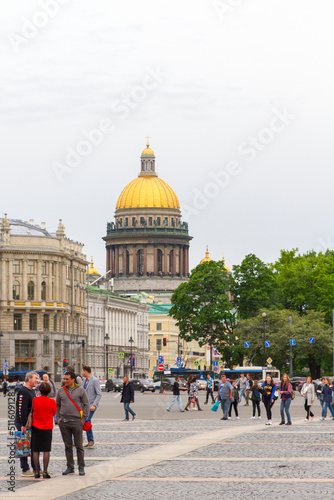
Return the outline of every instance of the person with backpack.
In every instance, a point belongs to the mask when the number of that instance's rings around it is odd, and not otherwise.
[[[285,372],[281,379],[279,390],[281,397],[281,403],[280,407],[281,421],[279,425],[291,425],[292,424],[289,410],[293,395],[293,390],[288,376]],[[287,423],[285,424],[285,417],[284,412],[286,415]]]
[[[259,385],[257,380],[254,380],[253,383],[252,387],[250,389],[250,400],[252,401],[253,411],[253,415],[250,419],[255,419],[256,409],[258,414],[258,419],[261,419],[261,412],[260,408],[261,394]]]
[[[331,382],[330,378],[327,377],[323,386],[322,393],[323,391],[323,401],[322,416],[319,420],[325,420],[327,416],[327,409],[329,409],[332,416],[332,420],[334,420],[334,411],[332,407],[333,391],[333,386]]]

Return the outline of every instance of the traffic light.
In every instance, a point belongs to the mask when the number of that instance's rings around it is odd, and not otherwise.
[[[166,347],[167,345],[167,338],[163,338],[163,346]]]
[[[65,358],[63,361],[63,368],[66,368],[67,364],[67,360]]]

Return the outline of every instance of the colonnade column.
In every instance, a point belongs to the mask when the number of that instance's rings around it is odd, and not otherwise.
[[[137,246],[133,245],[133,274],[136,274],[137,269],[136,268],[136,247]]]
[[[119,274],[119,247],[117,244],[115,247],[115,273],[117,277]]]
[[[185,250],[185,275],[187,276],[189,273],[189,248],[187,245],[184,250]]]
[[[147,246],[145,245],[144,244],[143,261],[143,274],[146,275],[147,273]]]
[[[184,246],[180,245],[179,250],[179,270],[180,276],[183,276],[184,274],[183,251],[183,247]]]
[[[173,259],[172,270],[172,274],[175,275],[176,273],[176,248],[174,244],[173,246]]]
[[[156,246],[154,246],[154,275],[157,275],[158,273],[158,265],[157,250],[158,250]]]
[[[123,245],[123,274],[126,275],[127,273],[127,261],[126,257],[127,255],[126,245]]]

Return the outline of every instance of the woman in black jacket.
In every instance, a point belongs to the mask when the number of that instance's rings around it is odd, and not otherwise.
[[[123,385],[121,402],[124,403],[125,417],[124,421],[128,421],[129,419],[129,414],[130,412],[132,416],[132,420],[134,420],[136,415],[132,409],[130,407],[130,403],[134,403],[134,387],[132,383],[133,382],[129,382],[128,377],[124,377],[123,380]]]

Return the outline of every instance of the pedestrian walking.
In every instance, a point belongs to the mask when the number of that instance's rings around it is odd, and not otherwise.
[[[173,385],[173,398],[170,404],[167,409],[168,412],[170,412],[176,400],[178,403],[179,411],[181,412],[185,412],[184,411],[182,408],[182,403],[181,399],[180,390],[187,390],[186,388],[180,387],[179,382],[180,378],[181,377],[177,376]]]
[[[50,384],[46,382],[42,382],[39,387],[40,397],[33,398],[32,407],[32,419],[33,417],[31,433],[31,449],[33,456],[33,461],[35,469],[35,478],[40,478],[39,463],[39,456],[40,452],[43,452],[43,478],[47,479],[51,478],[48,472],[48,468],[50,457],[52,439],[53,417],[56,415],[57,407],[55,400],[49,397],[51,390]]]
[[[247,406],[247,400],[245,391],[246,391],[247,380],[244,375],[245,374],[241,373],[240,377],[237,383],[239,390],[239,405],[241,402],[243,396],[245,399],[245,405],[243,406]]]
[[[196,382],[195,376],[191,376],[188,378],[189,388],[188,402],[185,408],[185,411],[187,411],[191,404],[193,402],[197,404],[198,411],[202,411],[199,404],[198,395],[198,388]]]
[[[85,475],[84,449],[82,442],[83,425],[87,419],[89,411],[89,402],[86,391],[76,383],[76,375],[72,372],[66,372],[64,375],[64,386],[59,389],[56,397],[57,409],[57,420],[65,447],[65,451],[67,466],[62,475],[74,474],[73,442],[71,437],[73,436],[76,449],[79,474],[81,476]]]
[[[311,422],[312,421],[314,417],[314,415],[311,410],[311,406],[313,403],[315,398],[315,394],[314,385],[311,377],[307,377],[306,383],[303,386],[301,390],[301,396],[305,398],[304,409],[305,407],[306,415],[305,422],[309,422],[311,418]]]
[[[257,379],[256,381],[255,379],[250,390],[250,399],[252,402],[253,409],[253,413],[251,419],[255,419],[256,409],[258,415],[258,419],[261,419],[261,412],[260,408],[261,394]]]
[[[16,381],[14,392],[17,394],[20,389],[21,389],[22,385],[20,381],[18,379],[17,382]]]
[[[99,381],[96,377],[92,375],[90,366],[86,365],[82,367],[82,374],[84,381],[82,387],[86,390],[90,406],[89,410],[89,414],[87,419],[90,423],[97,408],[102,395],[101,387]],[[93,432],[92,427],[90,430],[86,431],[87,443],[84,447],[87,448],[94,448],[95,446]]]
[[[253,384],[253,379],[252,381],[250,373],[247,373],[246,376],[246,406],[249,406],[250,392],[251,388]]]
[[[134,388],[133,383],[129,381],[128,377],[125,376],[123,379],[123,384],[121,401],[124,405],[125,414],[125,418],[124,421],[129,421],[129,412],[132,416],[132,420],[134,420],[136,415],[134,411],[130,408],[130,404],[135,402],[134,401]]]
[[[316,393],[317,399],[318,399],[321,406],[322,409],[323,407],[324,402],[323,399],[324,397],[323,388],[326,383],[326,378],[324,377],[321,378],[321,383],[318,387],[316,391]]]
[[[26,433],[26,425],[28,417],[31,412],[33,399],[36,398],[36,389],[38,382],[38,373],[31,371],[25,375],[25,383],[17,393],[15,423],[16,429],[24,434]],[[20,466],[22,471],[21,476],[33,477],[35,473],[30,470],[27,457],[20,457]],[[32,470],[35,466],[31,455],[31,460]],[[39,471],[39,465],[38,467],[36,471]]]
[[[267,375],[264,383],[261,389],[262,395],[262,400],[266,409],[267,417],[267,421],[264,425],[271,425],[272,423],[272,407],[277,397],[275,394],[277,387],[272,378],[270,375]]]
[[[204,404],[208,404],[209,396],[211,396],[211,399],[214,404],[215,400],[213,395],[214,381],[213,377],[209,374],[207,375],[206,394],[206,400]]]
[[[232,398],[232,391],[233,391],[231,383],[227,380],[225,375],[222,375],[221,379],[221,383],[219,389],[219,399],[221,402],[221,407],[223,412],[223,416],[220,420],[228,420],[228,416]]]
[[[323,401],[322,416],[319,420],[325,420],[327,416],[327,409],[329,409],[332,416],[332,420],[334,420],[334,411],[332,407],[333,393],[333,386],[331,381],[329,377],[328,376],[325,380],[325,385],[324,383],[322,391],[323,393]]]
[[[228,419],[231,419],[232,410],[232,406],[233,407],[236,418],[237,419],[239,419],[238,410],[239,395],[239,391],[235,381],[233,380],[231,381],[232,391],[232,396],[230,408],[229,407]]]
[[[285,425],[285,414],[287,421],[286,425],[292,425],[290,413],[289,409],[292,399],[292,393],[293,389],[288,376],[285,372],[281,379],[281,384],[280,382],[279,390],[281,397],[280,411],[281,417],[281,421],[279,425]]]
[[[2,387],[3,397],[6,397],[8,387],[8,383],[5,377],[2,383]]]

